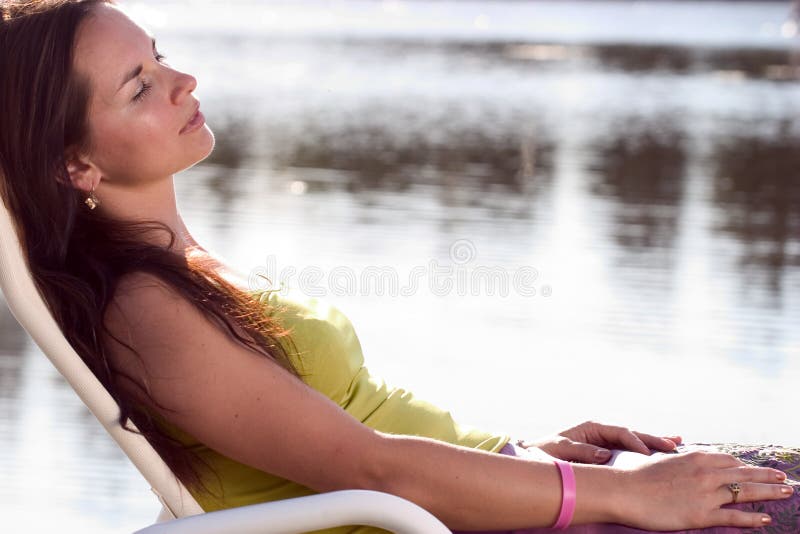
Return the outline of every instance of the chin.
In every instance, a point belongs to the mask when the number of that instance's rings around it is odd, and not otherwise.
[[[198,143],[197,147],[193,154],[191,159],[186,166],[182,170],[189,168],[206,159],[212,152],[215,146],[215,138],[213,132],[204,124],[202,132],[193,132],[203,136],[203,141]]]
[[[203,128],[207,134],[207,138],[208,140],[206,148],[203,153],[198,162],[205,159],[212,153],[216,143],[215,137],[212,130],[206,125],[204,125]]]

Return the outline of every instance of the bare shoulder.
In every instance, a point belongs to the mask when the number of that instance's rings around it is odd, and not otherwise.
[[[126,323],[130,324],[133,320],[140,321],[152,320],[161,316],[168,316],[171,321],[191,320],[196,319],[192,313],[188,313],[189,309],[194,309],[201,315],[197,307],[175,288],[154,274],[138,271],[123,276],[119,281],[114,295],[105,313],[106,321],[118,325]],[[174,313],[180,311],[185,313]]]
[[[126,274],[119,281],[111,304],[116,304],[127,309],[146,309],[153,304],[163,304],[169,302],[177,302],[181,298],[177,290],[157,276],[146,272],[136,272]],[[113,313],[114,306],[109,306],[109,311]]]
[[[104,314],[105,325],[111,335],[103,335],[109,361],[112,366],[140,384],[146,380],[150,386],[158,386],[158,377],[185,375],[187,371],[203,363],[204,354],[210,359],[214,351],[232,350],[234,342],[193,303],[175,288],[155,275],[139,272],[126,275],[121,281]]]
[[[161,337],[169,338],[168,332],[172,331],[176,335],[175,327],[189,326],[196,319],[189,311],[189,307],[194,307],[178,291],[156,276],[149,273],[137,272],[126,275],[119,282],[116,290],[104,313],[104,320],[107,328],[116,336],[131,341],[147,332],[150,339]]]
[[[358,487],[374,487],[381,478],[370,455],[379,455],[383,436],[363,424],[321,393],[305,384],[271,359],[237,342],[219,325],[215,324],[188,299],[153,276],[137,275],[126,280],[115,297],[108,315],[116,324],[112,329],[139,353],[138,357],[117,343],[109,343],[114,363],[124,374],[143,378],[153,399],[170,410],[162,413],[169,421],[211,448],[232,459],[304,485],[318,491]]]

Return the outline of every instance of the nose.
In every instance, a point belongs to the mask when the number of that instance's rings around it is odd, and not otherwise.
[[[197,88],[197,81],[195,77],[189,74],[177,71],[176,72],[172,97],[173,102],[177,104],[181,102],[184,98],[192,93]]]

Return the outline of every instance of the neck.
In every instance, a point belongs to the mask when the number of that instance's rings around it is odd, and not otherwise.
[[[217,272],[231,283],[245,290],[249,288],[247,276],[229,267],[194,240],[184,222],[177,208],[173,180],[170,176],[168,179],[148,184],[144,186],[140,185],[133,189],[121,187],[115,184],[105,184],[97,190],[97,196],[100,201],[98,208],[103,214],[116,219],[134,221],[154,220],[165,224],[174,232],[176,237],[171,250],[184,256],[199,255],[211,260]],[[162,230],[144,237],[149,242],[166,247],[170,238]]]
[[[128,188],[115,184],[104,184],[103,188],[96,191],[101,203],[98,208],[103,214],[120,220],[137,221],[154,220],[162,223],[169,227],[175,234],[175,241],[172,246],[172,250],[179,253],[186,253],[188,249],[199,249],[205,251],[192,237],[177,208],[173,177],[133,188]],[[144,237],[150,242],[164,246],[168,245],[169,237],[162,231]]]

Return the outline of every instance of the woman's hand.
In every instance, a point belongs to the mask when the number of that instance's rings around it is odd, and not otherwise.
[[[769,524],[761,521],[767,514],[720,507],[732,503],[733,495],[727,484],[738,481],[741,487],[737,503],[781,499],[792,496],[791,487],[781,482],[785,479],[785,474],[775,469],[748,465],[730,454],[705,451],[692,451],[687,453],[671,455],[657,455],[633,469],[624,469],[619,495],[620,507],[617,511],[620,523],[647,530],[666,531],[722,526],[747,527],[759,528]],[[790,493],[783,493],[783,488],[790,488]]]
[[[586,463],[606,463],[610,458],[611,454],[608,448],[615,448],[634,451],[647,455],[651,455],[651,449],[667,452],[673,451],[681,441],[681,436],[659,437],[639,432],[632,431],[626,428],[587,421],[558,434],[533,441],[521,441],[516,444],[524,448],[537,447],[552,456],[563,460]]]

